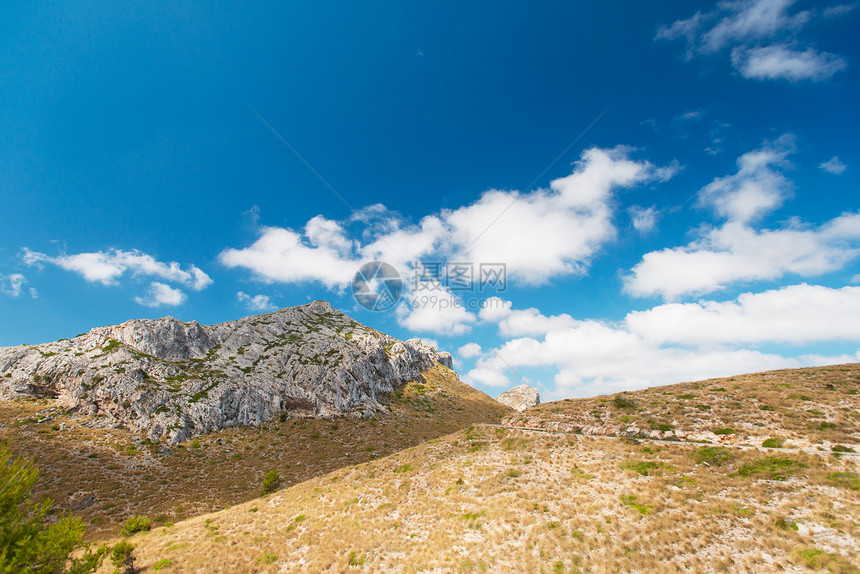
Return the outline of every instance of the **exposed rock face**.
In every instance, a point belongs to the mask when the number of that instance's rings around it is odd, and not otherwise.
[[[522,384],[515,387],[499,395],[495,399],[496,401],[511,407],[520,412],[540,404],[540,399],[538,389]]]
[[[319,300],[309,304],[211,326],[182,322],[171,317],[154,320],[133,320],[119,325],[96,328],[75,338],[40,345],[0,348],[0,399],[24,395],[56,398],[61,405],[91,416],[91,425],[122,427],[146,434],[150,439],[179,442],[191,436],[234,425],[258,424],[286,412],[288,416],[329,416],[350,414],[368,416],[386,407],[378,402],[380,395],[396,391],[405,382],[420,378],[420,373],[438,363],[451,368],[451,355],[439,352],[416,339],[401,341],[362,325]]]

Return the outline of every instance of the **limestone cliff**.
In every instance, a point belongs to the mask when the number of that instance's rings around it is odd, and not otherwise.
[[[210,326],[183,322],[171,317],[153,320],[133,320],[115,326],[99,327],[72,339],[37,345],[0,348],[0,398],[39,396],[55,399],[63,407],[80,411],[95,426],[123,427],[146,435],[151,439],[179,442],[191,436],[234,425],[257,424],[281,415],[322,417],[351,414],[368,417],[384,407],[378,400],[437,363],[451,368],[451,358],[416,339],[401,341],[362,325],[322,301]]]

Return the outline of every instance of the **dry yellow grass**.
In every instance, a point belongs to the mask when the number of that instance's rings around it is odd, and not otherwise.
[[[159,519],[159,523],[173,522],[259,497],[262,477],[269,468],[279,471],[284,485],[295,484],[342,467],[372,460],[450,433],[476,422],[496,422],[511,410],[463,383],[449,370],[439,366],[423,374],[425,381],[408,383],[396,396],[389,397],[390,412],[371,419],[291,419],[274,421],[257,428],[235,428],[190,440],[177,447],[149,443],[122,429],[107,430],[87,428],[85,419],[58,413],[47,400],[0,401],[0,439],[16,453],[36,458],[40,469],[38,495],[53,497],[59,510],[72,510],[86,521],[89,540],[118,534],[121,523],[129,516],[143,514]]]
[[[860,363],[816,368],[782,370],[652,388],[633,392],[548,403],[507,418],[505,422],[512,425],[582,432],[599,435],[628,435],[733,444],[760,445],[769,438],[782,439],[784,446],[828,450],[838,445],[860,450]]]
[[[777,464],[763,452],[730,449],[719,465],[696,445],[677,444],[657,445],[641,441],[535,433],[477,426],[382,459],[342,469],[245,504],[133,537],[139,564],[149,571],[158,563],[163,572],[732,572],[803,571],[810,563],[829,563],[833,572],[856,572],[860,534],[860,492],[831,475],[857,476],[856,461],[806,453],[782,457]],[[773,480],[774,468],[785,480]]]
[[[625,402],[610,397],[550,403],[516,416],[487,402],[485,396],[460,385],[449,371],[434,371],[423,386],[411,385],[393,402],[392,412],[376,421],[289,421],[262,429],[230,430],[206,438],[175,453],[139,455],[184,469],[190,477],[176,482],[181,495],[218,510],[132,536],[138,565],[146,572],[719,572],[860,572],[860,456],[831,452],[835,445],[857,445],[857,389],[860,365],[766,373],[626,393]],[[684,439],[666,442],[640,438],[574,434],[587,419],[593,433],[619,434],[633,422],[662,438],[681,429]],[[269,496],[254,498],[264,468],[279,469],[293,483]],[[761,448],[764,437],[780,437],[809,448],[808,452]],[[511,423],[537,426],[554,432],[512,430],[492,425],[506,412]],[[37,425],[27,440],[48,442],[50,433]],[[451,435],[443,430],[478,418],[486,420]],[[142,494],[135,513],[154,515]],[[696,433],[713,439],[708,446],[687,442]],[[220,492],[227,500],[235,484],[235,501],[214,505]],[[170,501],[169,491],[159,491],[149,502]],[[651,429],[651,422],[672,425],[670,430]],[[735,434],[712,434],[721,427],[735,430]],[[206,465],[209,455],[220,463]]]

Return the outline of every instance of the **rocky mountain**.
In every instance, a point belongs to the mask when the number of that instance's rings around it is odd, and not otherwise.
[[[363,325],[321,301],[210,326],[183,322],[171,317],[154,320],[132,320],[119,325],[95,328],[74,338],[51,343],[0,348],[0,397],[33,396],[53,398],[62,408],[84,414],[85,423],[97,427],[124,427],[153,439],[177,443],[196,435],[236,425],[255,425],[279,416],[323,417],[343,415],[370,416],[386,408],[379,400],[435,365],[451,366],[451,354],[438,352],[417,339],[401,341]]]
[[[539,390],[523,383],[497,396],[495,400],[520,412],[540,404]]]

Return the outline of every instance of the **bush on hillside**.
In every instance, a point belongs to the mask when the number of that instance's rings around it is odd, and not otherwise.
[[[32,492],[38,477],[38,470],[31,460],[20,458],[13,459],[7,448],[0,445],[0,574],[25,572],[39,574],[84,574],[93,572],[99,567],[108,549],[103,546],[94,551],[81,542],[85,527],[79,518],[66,516],[50,524],[45,519],[51,512],[53,504],[49,498],[40,503],[31,500]],[[78,556],[71,559],[73,553]]]

